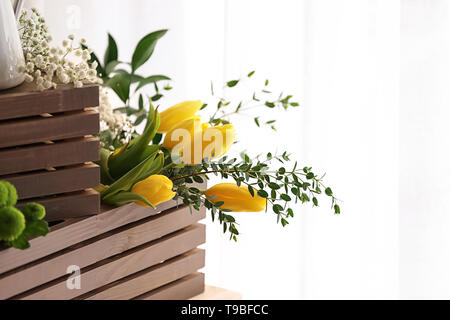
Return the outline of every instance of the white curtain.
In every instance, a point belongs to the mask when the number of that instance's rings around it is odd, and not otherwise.
[[[450,105],[450,9],[448,0],[214,0],[145,1],[141,0],[29,0],[25,5],[41,7],[56,38],[72,33],[86,37],[95,51],[103,52],[106,44],[106,31],[112,32],[119,44],[121,59],[129,59],[138,39],[147,33],[159,28],[169,28],[170,32],[160,43],[145,72],[169,74],[173,79],[174,90],[162,103],[168,106],[181,100],[209,97],[209,80],[219,83],[242,76],[255,68],[261,82],[267,77],[276,89],[294,94],[303,106],[298,110],[277,114],[279,129],[277,133],[256,129],[246,117],[235,120],[241,147],[253,153],[274,149],[291,151],[299,162],[327,172],[326,179],[342,202],[342,215],[334,216],[325,202],[319,209],[296,206],[296,217],[286,229],[276,224],[271,214],[238,214],[242,236],[237,244],[228,241],[218,226],[208,221],[207,258],[207,283],[239,291],[247,298],[386,298],[450,298],[450,221],[449,208],[450,190],[449,127]]]

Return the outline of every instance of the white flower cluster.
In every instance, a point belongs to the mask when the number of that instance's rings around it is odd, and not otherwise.
[[[21,66],[24,73],[26,82],[36,82],[37,88],[41,91],[52,88],[56,88],[58,83],[66,84],[71,83],[77,88],[83,87],[83,83],[98,83],[101,81],[97,76],[96,67],[96,61],[90,66],[88,62],[91,57],[91,50],[73,46],[75,38],[74,35],[69,35],[67,39],[62,42],[62,47],[50,47],[51,38],[45,20],[34,7],[29,14],[24,10],[19,19],[20,27],[20,33],[25,59],[25,66]],[[86,43],[86,39],[81,39],[82,44]]]
[[[125,115],[117,111],[114,111],[108,97],[108,92],[106,88],[100,87],[100,102],[99,106],[100,122],[100,131],[110,130],[109,131],[113,140],[122,138],[120,143],[125,144],[128,139],[130,138],[133,131],[133,126],[129,118]]]

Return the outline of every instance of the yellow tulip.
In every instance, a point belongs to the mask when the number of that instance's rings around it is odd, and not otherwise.
[[[158,129],[158,133],[165,133],[169,131],[178,124],[187,119],[194,117],[196,113],[200,110],[203,105],[201,101],[187,101],[180,103],[169,108],[160,114],[160,124]]]
[[[165,176],[161,175],[153,175],[137,183],[133,186],[131,191],[142,196],[148,200],[151,204],[155,206],[159,204],[170,200],[174,197],[176,193],[172,191],[173,187],[173,183],[170,179]],[[136,201],[136,204],[147,207],[148,205],[140,201]]]
[[[215,202],[224,202],[224,204],[220,206],[220,209],[226,209],[231,210],[234,212],[257,212],[265,210],[266,206],[266,199],[258,196],[255,191],[254,198],[250,193],[247,187],[242,185],[238,186],[233,183],[222,183],[214,186],[208,189],[205,194],[208,197],[217,196],[210,201]]]
[[[196,116],[182,122],[170,130],[166,135],[162,146],[171,151],[182,158],[184,163],[189,164],[199,164],[205,158],[217,158],[225,154],[234,142],[235,138],[235,131],[232,124],[210,127],[208,123],[200,124],[200,116]]]

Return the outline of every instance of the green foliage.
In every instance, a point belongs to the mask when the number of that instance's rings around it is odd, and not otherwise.
[[[47,222],[40,220],[45,217],[45,209],[42,205],[35,203],[30,203],[24,206],[23,213],[9,204],[16,203],[17,199],[17,192],[14,186],[4,181],[0,181],[0,196],[6,192],[10,194],[14,194],[16,200],[8,203],[8,206],[0,206],[0,240],[8,246],[20,249],[26,249],[30,247],[30,245],[27,239],[32,237],[45,236],[49,231]]]
[[[10,206],[15,206],[17,202],[18,198],[18,195],[16,190],[14,186],[10,183],[6,181],[0,181],[0,209],[1,207]]]
[[[141,39],[137,45],[133,55],[131,64],[132,68],[132,74],[140,67],[147,62],[153,53],[156,46],[157,41],[166,34],[167,30],[158,30],[147,35]]]
[[[11,241],[15,239],[24,231],[25,227],[25,218],[23,214],[18,210],[13,207],[6,207],[0,208],[0,240],[7,241]]]
[[[149,146],[149,144],[154,138],[160,123],[160,117],[158,112],[153,107],[150,102],[150,109],[147,120],[146,126],[143,133],[121,148],[121,151],[110,156],[108,162],[109,173],[111,177],[116,178],[120,177],[140,163],[151,154],[160,149],[156,146]]]
[[[263,107],[270,109],[276,109],[287,110],[293,107],[298,107],[300,103],[291,101],[293,96],[280,93],[277,98],[271,96],[272,92],[268,90],[269,80],[264,81],[264,88],[259,91],[252,94],[251,98],[234,103],[235,107],[232,107],[233,102],[222,97],[216,97],[218,100],[217,107],[214,113],[210,118],[209,123],[212,125],[226,124],[230,122],[229,118],[236,115],[242,115],[247,111]],[[262,120],[260,116],[258,116],[253,118],[257,127],[264,125],[269,127],[276,132],[276,119]],[[225,87],[232,88],[236,87],[240,84],[249,79],[255,74],[255,70],[247,74],[247,79],[239,79],[228,81],[226,82]],[[213,84],[211,82],[211,93],[213,97],[215,97]],[[206,108],[206,104],[202,109]]]
[[[285,152],[278,156],[268,153],[264,159],[258,157],[253,161],[246,153],[242,154],[242,162],[237,159],[228,159],[227,156],[212,162],[203,161],[202,165],[172,168],[167,173],[174,182],[177,195],[175,199],[179,199],[185,204],[196,210],[203,205],[211,211],[213,222],[218,216],[218,220],[223,226],[223,230],[230,232],[230,238],[236,240],[238,233],[236,220],[228,211],[219,209],[220,205],[215,204],[209,199],[205,197],[204,192],[188,185],[194,182],[201,183],[208,179],[208,175],[214,174],[224,179],[232,178],[238,186],[245,184],[253,197],[255,193],[259,196],[267,199],[268,207],[277,216],[277,221],[284,227],[289,223],[288,219],[294,216],[294,212],[290,205],[292,203],[312,203],[313,207],[319,205],[318,197],[323,191],[331,200],[331,204],[336,214],[340,214],[340,208],[336,203],[337,199],[333,195],[330,188],[325,186],[322,180],[315,175],[311,168],[307,167],[299,169],[296,162],[291,170],[287,170],[285,164],[290,161],[289,155]],[[281,164],[278,170],[270,170],[273,161]]]
[[[112,204],[117,205],[135,201],[138,200],[142,201],[144,199],[140,198],[133,198],[129,193],[133,185],[142,180],[143,180],[151,175],[160,173],[163,168],[164,162],[164,155],[161,151],[157,151],[149,156],[106,188],[101,193],[102,201],[108,204]],[[147,201],[143,201],[144,202],[151,206],[151,204]]]
[[[31,221],[42,220],[45,216],[46,214],[45,207],[37,203],[28,203],[22,208],[22,212],[24,215],[27,221]]]
[[[90,64],[97,63],[97,72],[101,77],[105,87],[111,88],[124,104],[114,110],[125,114],[134,119],[134,126],[141,124],[148,116],[149,111],[144,104],[144,100],[141,97],[144,90],[148,93],[147,86],[153,85],[153,93],[148,95],[150,102],[155,102],[161,99],[164,95],[163,91],[167,91],[172,89],[169,84],[164,85],[161,91],[157,82],[172,80],[168,76],[162,75],[155,75],[145,76],[136,73],[151,57],[159,40],[166,34],[167,30],[158,30],[144,36],[138,43],[133,53],[131,62],[124,62],[119,60],[119,51],[118,46],[112,35],[108,33],[108,46],[104,55],[103,64],[95,53],[91,54]],[[106,130],[100,133],[101,140],[108,147],[115,149],[121,146],[119,140],[127,138],[124,134],[120,134],[116,140],[112,139],[110,132]],[[136,107],[130,106],[133,96],[139,93],[139,105]]]

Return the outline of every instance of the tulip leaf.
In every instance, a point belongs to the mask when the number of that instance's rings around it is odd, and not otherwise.
[[[141,80],[135,91],[137,91],[149,84],[155,83],[159,81],[166,80],[170,80],[172,79],[168,77],[163,75],[154,75],[149,77],[148,77]]]
[[[111,152],[105,148],[101,148],[100,151],[100,159],[101,160],[96,163],[100,166],[101,180],[102,184],[106,184],[107,185],[113,182],[113,180],[109,173],[108,162]]]
[[[157,41],[166,34],[167,30],[158,30],[147,35],[140,40],[133,54],[131,65],[132,69],[132,74],[141,66],[148,61],[153,53],[156,46]]]
[[[119,60],[118,59],[118,48],[116,43],[113,37],[108,32],[108,46],[105,52],[104,59],[104,63],[106,74],[107,75],[109,74],[107,70],[107,67],[110,62]]]
[[[103,202],[110,205],[121,205],[132,202],[139,201],[143,202],[144,203],[153,208],[155,208],[146,198],[138,194],[130,192],[122,191],[119,192],[114,194],[111,194],[103,198]]]
[[[145,129],[141,135],[131,141],[121,154],[113,155],[109,158],[108,164],[111,176],[117,179],[126,173],[140,163],[151,154],[158,150],[159,146],[148,146],[156,134],[160,121],[159,113],[154,109],[152,104],[150,104],[150,108]]]
[[[135,183],[152,174],[156,174],[160,172],[162,168],[161,162],[161,158],[164,159],[164,156],[162,152],[159,151],[149,156],[143,161],[129,171],[119,179],[112,184],[105,190],[100,193],[103,200],[107,195],[116,193],[120,191],[129,191]]]

